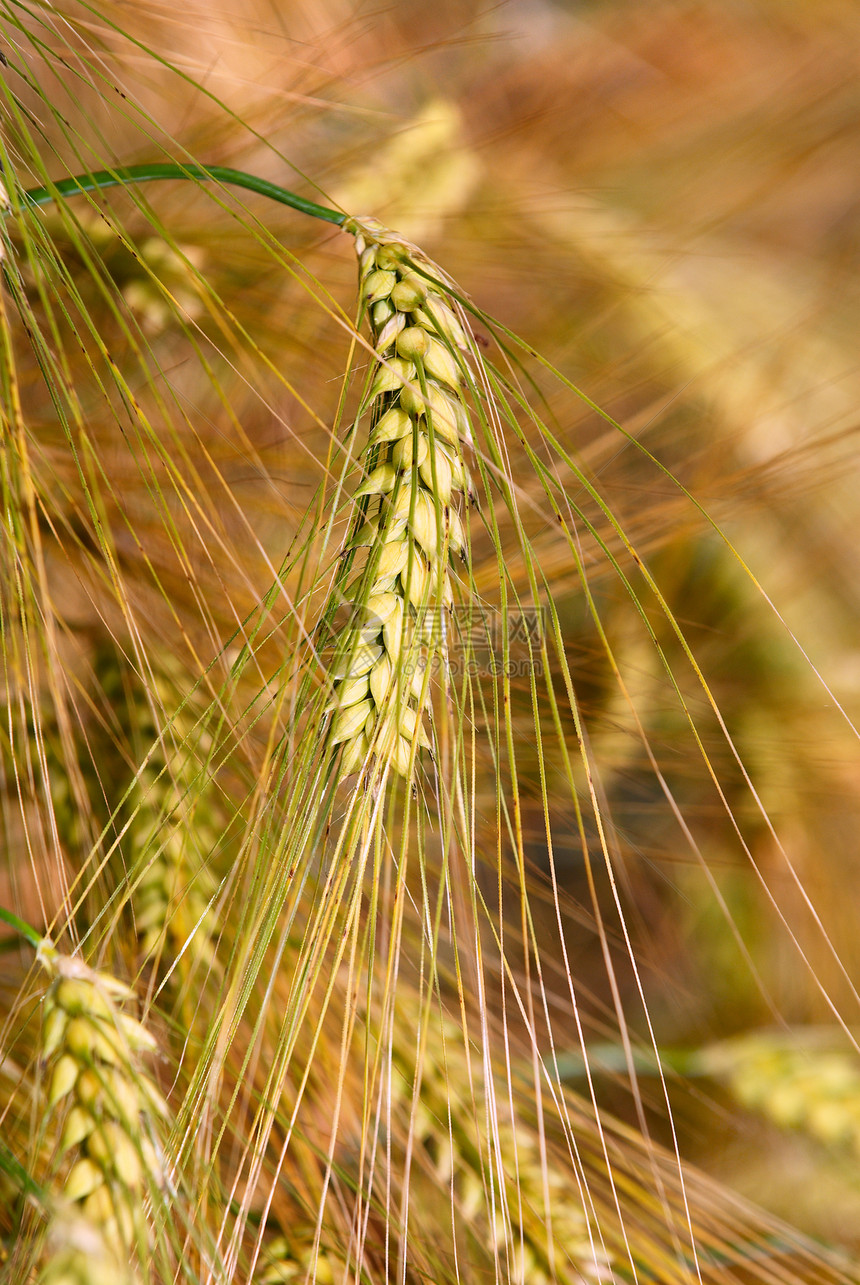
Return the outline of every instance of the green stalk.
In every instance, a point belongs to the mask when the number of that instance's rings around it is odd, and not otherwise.
[[[21,195],[26,204],[37,206],[45,205],[58,198],[133,183],[163,180],[212,180],[220,183],[242,187],[316,218],[338,226],[345,222],[348,215],[318,204],[257,176],[227,167],[152,163],[99,171],[62,179],[48,186],[41,186],[24,191]]]
[[[39,949],[45,935],[37,932],[34,928],[5,907],[0,907],[0,921],[11,927],[34,948]]]

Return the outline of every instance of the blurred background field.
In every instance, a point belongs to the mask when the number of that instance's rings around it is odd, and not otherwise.
[[[99,162],[141,163],[162,150],[261,174],[356,214],[373,214],[422,246],[484,311],[518,334],[586,395],[587,403],[534,366],[535,395],[559,439],[598,483],[681,626],[720,711],[709,705],[665,616],[648,608],[649,631],[599,549],[582,536],[588,579],[632,706],[625,697],[586,609],[570,555],[528,475],[522,477],[522,512],[559,606],[566,648],[610,826],[610,846],[639,976],[629,963],[607,880],[598,886],[625,1026],[635,1048],[645,1115],[656,1140],[673,1143],[661,1086],[648,1052],[649,1021],[665,1061],[681,1156],[806,1233],[860,1252],[860,1012],[860,844],[860,555],[860,348],[860,8],[835,0],[657,3],[443,0],[375,6],[349,0],[191,0],[184,5],[2,6],[8,87],[37,121],[41,94],[54,104],[43,162],[58,177]],[[68,807],[93,842],[151,735],[124,724],[123,700],[93,702],[91,677],[109,669],[111,638],[197,677],[230,647],[233,630],[267,594],[331,456],[355,292],[354,251],[343,234],[242,194],[248,222],[230,221],[206,191],[174,185],[106,196],[75,212],[83,235],[56,209],[39,217],[102,334],[63,376],[77,389],[103,509],[94,515],[35,365],[23,372],[50,597],[60,625],[54,645],[70,678],[53,744],[65,767],[76,723],[124,749],[96,765],[97,784],[72,777]],[[640,1128],[571,805],[550,777],[545,805],[537,756],[520,778],[537,921],[553,921],[546,833],[550,828],[566,917],[565,937],[601,1104]],[[244,722],[206,825],[230,831],[230,811],[252,795],[270,746],[265,718],[284,638],[273,625],[243,679]],[[7,773],[2,901],[42,928],[60,905],[76,869],[37,852],[25,864],[14,773]],[[119,365],[153,428],[153,441],[118,435],[92,374],[106,359]],[[94,286],[89,257],[93,245],[141,335],[142,358],[126,352],[123,325]],[[559,1058],[573,1089],[586,1083],[572,1020]],[[474,537],[475,580],[492,580],[495,552],[480,530]],[[535,732],[525,683],[517,731],[526,765]],[[119,211],[131,241],[123,246],[99,215],[100,203]],[[687,722],[654,643],[661,645],[695,722]],[[38,274],[13,231],[36,313]],[[561,961],[548,960],[546,982],[567,1002]],[[106,574],[96,524],[109,529],[115,568]],[[635,560],[612,546],[638,588]]]

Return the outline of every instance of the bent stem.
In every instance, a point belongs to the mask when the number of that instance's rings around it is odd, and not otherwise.
[[[93,191],[142,182],[172,180],[187,180],[208,181],[245,188],[318,219],[339,226],[343,225],[348,217],[345,213],[322,206],[258,176],[228,167],[212,166],[152,163],[86,173],[60,180],[47,186],[41,186],[20,192],[20,196],[24,204],[32,206],[46,205],[57,199]]]

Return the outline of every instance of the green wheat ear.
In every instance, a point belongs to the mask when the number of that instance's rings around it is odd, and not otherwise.
[[[340,775],[389,766],[398,775],[410,778],[417,750],[432,747],[424,722],[428,699],[428,661],[445,656],[446,612],[453,602],[449,558],[465,554],[467,537],[456,501],[471,492],[471,482],[462,451],[471,434],[464,394],[467,372],[463,357],[472,350],[443,273],[419,250],[371,219],[349,219],[343,227],[354,235],[358,254],[362,310],[369,314],[376,362],[359,414],[371,413],[371,431],[361,459],[366,478],[353,494],[361,519],[349,540],[346,553],[363,552],[363,566],[344,592],[353,614],[330,671],[335,691],[328,710],[334,714],[329,740],[331,747],[342,745]]]
[[[156,1200],[168,1185],[159,1137],[168,1109],[145,1062],[158,1048],[151,1033],[125,1010],[135,993],[109,973],[94,971],[79,958],[61,954],[46,940],[37,953],[50,979],[44,998],[41,1054],[46,1066],[48,1118],[58,1117],[60,1154],[72,1160],[59,1194],[67,1211],[52,1226],[43,1281],[56,1285],[66,1281],[87,1280],[91,1261],[107,1269],[112,1262],[118,1280],[129,1262],[151,1243],[144,1204]]]

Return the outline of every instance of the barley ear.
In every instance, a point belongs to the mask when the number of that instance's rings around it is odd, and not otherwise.
[[[347,546],[366,550],[363,569],[345,593],[354,615],[342,637],[331,675],[333,681],[331,747],[342,745],[341,776],[377,764],[409,778],[419,748],[432,748],[424,721],[428,698],[425,668],[435,657],[445,660],[446,612],[453,602],[449,559],[464,550],[466,537],[457,506],[472,489],[462,450],[464,437],[470,437],[464,356],[469,344],[443,273],[416,247],[409,245],[374,221],[351,219],[343,226],[356,237],[362,302],[369,316],[377,364],[361,411],[371,414],[371,432],[361,460],[366,478],[354,494],[368,516]]]
[[[217,968],[216,945],[218,924],[214,906],[219,884],[208,863],[224,829],[206,764],[200,761],[212,750],[206,729],[200,726],[201,711],[193,697],[183,700],[183,679],[174,668],[164,664],[151,672],[145,689],[135,675],[119,673],[116,659],[105,679],[108,691],[131,692],[126,704],[129,743],[141,761],[125,800],[127,823],[124,850],[132,876],[130,905],[138,941],[144,956],[172,968],[171,977],[182,988],[197,967],[211,970]]]
[[[440,1190],[450,1190],[460,1231],[467,1231],[488,1261],[508,1261],[510,1281],[522,1285],[581,1285],[583,1280],[612,1276],[612,1263],[596,1249],[574,1175],[548,1148],[542,1156],[537,1130],[512,1118],[503,1088],[490,1083],[485,1091],[494,1097],[495,1124],[489,1131],[478,1123],[487,1117],[469,1098],[481,1090],[472,1080],[461,1027],[446,1017],[429,1035],[420,1066],[420,1093],[414,1097],[412,1083],[419,1070],[415,1063],[416,1031],[407,1019],[393,1026],[392,1060],[396,1073],[392,1080],[393,1095],[410,1117],[408,1127]],[[552,1210],[552,1236],[548,1238],[545,1211]],[[496,1176],[502,1174],[505,1180],[496,1184]]]
[[[292,1239],[282,1236],[273,1239],[266,1248],[260,1267],[254,1278],[254,1285],[284,1285],[288,1282],[314,1281],[316,1285],[333,1285],[344,1278],[345,1265],[340,1258],[320,1248],[314,1251],[314,1237],[310,1229],[305,1229],[307,1234],[297,1236],[291,1232]]]
[[[68,1212],[61,1212],[53,1219],[48,1239],[48,1254],[39,1279],[39,1285],[137,1285],[128,1260],[124,1260],[104,1235],[102,1229],[84,1218]]]
[[[818,1027],[806,1032],[755,1031],[702,1049],[697,1056],[698,1066],[704,1073],[723,1080],[730,1093],[744,1108],[761,1114],[778,1127],[809,1136],[826,1147],[860,1153],[860,1073],[853,1053],[838,1046],[838,1032]]]
[[[56,1219],[49,1242],[50,1256],[42,1278],[53,1285],[86,1278],[91,1256],[95,1281],[102,1261],[128,1264],[150,1242],[143,1204],[162,1192],[167,1184],[158,1132],[168,1110],[145,1063],[157,1047],[150,1031],[126,1011],[134,992],[110,974],[94,971],[78,957],[62,955],[46,940],[37,953],[50,979],[44,998],[42,1045],[49,1117],[56,1117],[59,1134],[59,1151],[70,1162],[59,1194],[69,1213]]]

